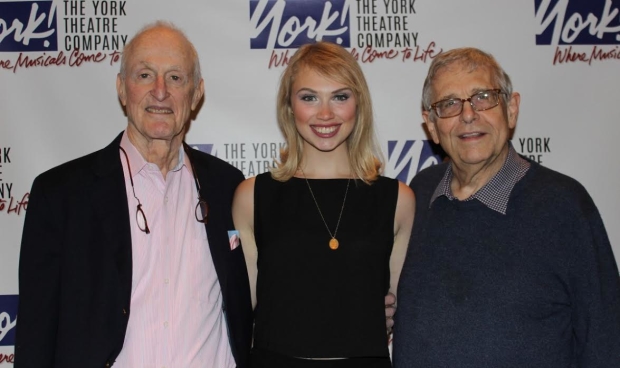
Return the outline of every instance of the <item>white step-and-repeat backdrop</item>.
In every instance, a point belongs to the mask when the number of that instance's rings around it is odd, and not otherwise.
[[[21,233],[31,184],[36,175],[56,165],[106,146],[127,124],[115,92],[115,80],[124,43],[143,25],[159,18],[172,21],[185,31],[197,47],[204,72],[206,91],[204,102],[188,134],[188,143],[228,161],[249,177],[266,171],[277,156],[282,140],[275,122],[275,97],[280,73],[299,44],[321,39],[340,43],[355,55],[368,78],[375,109],[378,133],[386,159],[386,174],[408,183],[420,168],[437,162],[424,133],[420,111],[421,86],[431,59],[443,50],[465,46],[478,47],[495,55],[513,80],[515,90],[522,94],[521,112],[512,144],[518,151],[551,168],[577,178],[589,191],[599,208],[613,244],[616,258],[620,260],[620,174],[617,163],[620,156],[620,0],[443,0],[234,0],[226,1],[102,0],[0,1],[0,367],[12,364],[18,288],[17,273]]]

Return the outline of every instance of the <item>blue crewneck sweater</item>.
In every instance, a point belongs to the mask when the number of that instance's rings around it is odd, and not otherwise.
[[[404,267],[400,278],[393,350],[395,368],[485,367],[525,367],[560,368],[581,367],[620,368],[620,279],[609,241],[597,208],[584,188],[573,179],[531,162],[531,168],[512,190],[506,216],[490,209],[477,200],[467,201],[450,200],[444,196],[438,197],[429,209],[430,198],[446,169],[446,164],[431,167],[419,173],[411,183],[417,199],[415,222]]]

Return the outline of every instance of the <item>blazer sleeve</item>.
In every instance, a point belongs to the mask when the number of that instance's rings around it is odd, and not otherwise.
[[[56,338],[59,312],[61,248],[60,217],[57,207],[53,206],[42,179],[38,177],[34,182],[30,194],[22,237],[19,265],[19,300],[16,333],[15,358],[14,367],[19,368],[45,368],[54,366]]]

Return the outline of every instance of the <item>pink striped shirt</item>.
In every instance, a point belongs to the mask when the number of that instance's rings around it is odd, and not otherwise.
[[[125,178],[130,217],[133,265],[131,303],[131,311],[123,348],[114,366],[120,368],[174,368],[213,367],[234,368],[235,364],[228,341],[227,328],[222,310],[222,294],[209,249],[205,225],[196,221],[194,211],[197,201],[197,192],[189,161],[181,147],[179,151],[179,164],[164,179],[157,165],[146,162],[124,133],[120,144],[127,153],[132,172],[136,196],[140,199],[151,233],[147,235],[138,228],[136,221],[137,202],[133,194],[127,166],[124,155],[120,152]]]

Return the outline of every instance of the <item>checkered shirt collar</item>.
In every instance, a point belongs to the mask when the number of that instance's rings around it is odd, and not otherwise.
[[[530,167],[530,163],[518,155],[511,144],[509,142],[509,151],[506,160],[501,168],[490,181],[474,194],[464,201],[470,201],[476,199],[491,209],[505,215],[507,208],[510,195],[517,182],[523,178]],[[456,199],[452,193],[450,184],[453,176],[452,163],[450,163],[443,177],[434,192],[429,205],[429,209],[435,200],[441,196],[445,196],[451,201]]]

